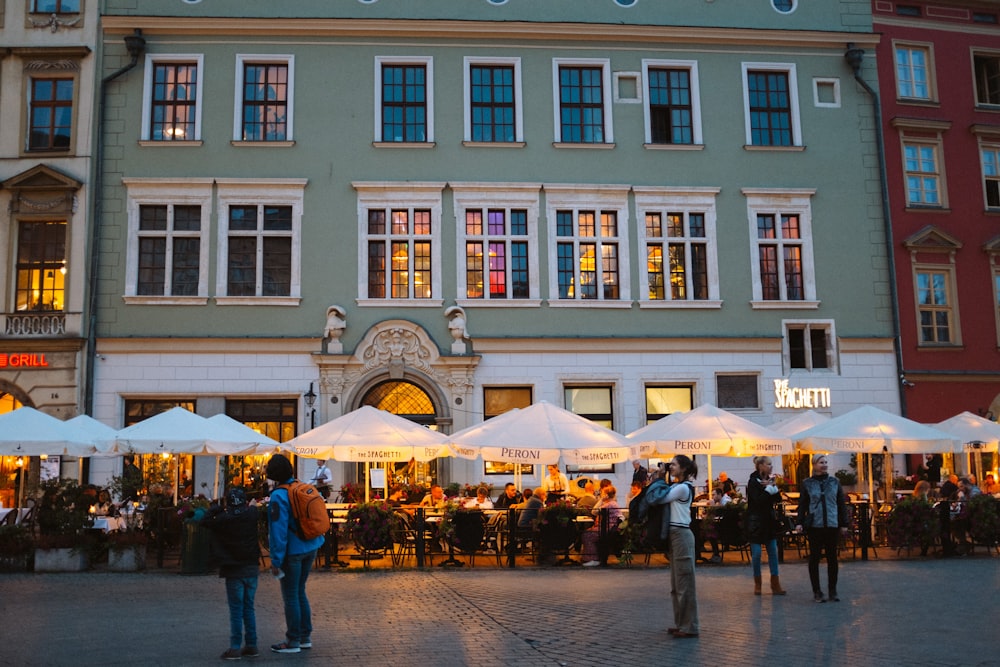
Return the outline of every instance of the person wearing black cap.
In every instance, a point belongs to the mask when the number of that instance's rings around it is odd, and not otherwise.
[[[296,533],[287,488],[276,488],[271,491],[269,506],[269,548],[272,574],[280,580],[286,624],[286,640],[272,645],[271,650],[277,653],[298,653],[301,649],[312,649],[311,636],[312,628],[310,604],[306,594],[306,582],[317,551],[324,541],[323,535],[306,541]],[[294,481],[294,471],[291,463],[283,454],[275,454],[269,459],[266,469],[266,478],[280,485]]]
[[[253,657],[258,655],[254,600],[258,583],[260,551],[258,537],[258,512],[256,507],[249,505],[244,490],[235,486],[226,493],[224,510],[220,505],[213,505],[203,524],[211,530],[211,556],[219,567],[219,576],[225,579],[230,621],[230,647],[221,657],[227,660],[237,660],[244,656]]]

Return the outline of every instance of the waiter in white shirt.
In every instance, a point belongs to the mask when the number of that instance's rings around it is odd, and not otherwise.
[[[317,468],[312,479],[310,481],[317,489],[325,499],[329,499],[331,489],[332,473],[326,465],[326,460],[319,459],[317,462]]]

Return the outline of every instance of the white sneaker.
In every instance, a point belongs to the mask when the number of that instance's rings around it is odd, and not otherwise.
[[[594,560],[590,561],[588,561],[583,563],[584,568],[585,567],[590,567],[599,566],[601,562]]]

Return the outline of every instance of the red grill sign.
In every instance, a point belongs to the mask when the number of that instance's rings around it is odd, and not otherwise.
[[[35,368],[48,367],[48,363],[44,354],[24,353],[4,353],[0,352],[0,368],[14,367],[23,368]]]

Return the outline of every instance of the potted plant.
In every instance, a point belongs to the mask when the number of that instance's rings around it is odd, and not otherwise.
[[[968,517],[969,533],[974,544],[992,546],[1000,542],[1000,501],[989,495],[981,494],[973,497],[967,502],[965,510]]]
[[[362,485],[351,482],[346,482],[339,489],[340,502],[352,504],[362,503],[364,500],[364,489]]]
[[[559,500],[541,509],[536,520],[539,537],[540,547],[544,558],[550,558],[553,553],[561,551],[567,551],[576,541],[578,533],[576,519],[578,512],[572,503],[565,500]]]
[[[41,483],[39,489],[41,496],[37,507],[38,517],[37,521],[39,534],[35,542],[35,571],[83,571],[87,565],[87,551],[83,534],[84,528],[88,521],[89,501],[75,480],[52,479]]]
[[[363,559],[365,567],[378,552],[383,552],[392,546],[395,529],[399,520],[393,507],[382,501],[357,504],[348,509],[347,518],[350,533]]]
[[[908,551],[915,547],[920,547],[923,554],[933,545],[940,532],[940,524],[938,512],[930,503],[923,499],[910,497],[902,499],[896,503],[886,521],[887,539],[889,546],[897,549],[897,553],[901,552],[904,548]]]
[[[33,547],[32,535],[29,528],[19,525],[1,525],[0,530],[0,572],[27,572]]]
[[[123,515],[119,529],[108,533],[107,537],[108,547],[108,570],[113,571],[136,571],[145,569],[149,534],[142,528],[140,516],[136,513]]]

